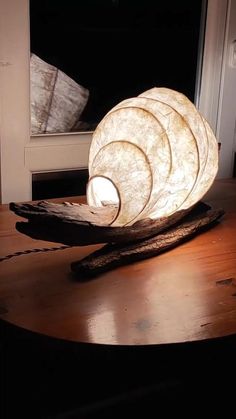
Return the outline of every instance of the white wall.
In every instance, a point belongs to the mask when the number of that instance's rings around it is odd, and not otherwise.
[[[222,144],[220,155],[220,164],[219,177],[231,177],[233,170],[234,158],[234,154],[236,150],[236,0],[230,0],[229,5],[226,26],[223,63],[221,78],[221,85],[218,114],[216,134]]]
[[[230,62],[231,47],[234,40],[236,40],[236,0],[208,0],[208,9],[206,25],[204,54],[200,94],[200,98],[198,104],[199,109],[209,122],[218,140],[221,144],[218,178],[225,178],[232,177],[235,146],[235,129],[236,107],[236,68]]]
[[[1,191],[2,201],[6,202],[13,197],[17,200],[24,200],[29,198],[31,186],[30,177],[24,163],[24,158],[25,146],[29,140],[30,121],[29,104],[25,97],[29,97],[29,79],[28,75],[29,61],[29,13],[27,0],[14,0],[8,1],[4,0],[0,0],[0,98],[0,129],[1,151]]]

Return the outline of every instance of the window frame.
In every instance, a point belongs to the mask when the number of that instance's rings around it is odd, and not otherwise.
[[[27,201],[32,199],[32,173],[82,169],[87,168],[89,149],[93,132],[86,132],[43,135],[30,136],[30,33],[29,0],[0,0],[0,92],[0,134],[1,202],[6,203],[13,201]],[[217,121],[217,114],[220,91],[220,80],[223,56],[223,51],[226,15],[228,4],[228,0],[208,0],[205,33],[203,37],[204,48],[200,51],[197,79],[197,86],[196,105],[208,120],[215,132]]]

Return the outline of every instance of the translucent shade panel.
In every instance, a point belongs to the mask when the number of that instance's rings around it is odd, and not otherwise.
[[[87,198],[89,205],[100,206],[106,201],[116,202],[118,206],[117,215],[113,222],[113,226],[131,225],[138,220],[146,218],[156,218],[165,217],[181,209],[186,209],[192,206],[204,195],[211,185],[216,175],[218,167],[218,146],[214,135],[208,123],[200,114],[193,104],[181,93],[165,88],[154,88],[136,97],[124,100],[112,109],[102,120],[93,134],[89,157],[89,171],[90,179],[87,191]]]
[[[110,180],[117,189],[119,200],[119,207],[116,219],[112,222],[114,226],[126,225],[138,216],[146,206],[149,200],[152,189],[152,175],[149,163],[144,152],[137,146],[127,141],[116,141],[108,144],[101,148],[94,158],[90,174],[95,181],[101,175]],[[96,196],[100,198],[104,195],[103,184],[96,185]],[[94,206],[96,202],[89,189],[87,191],[88,204]],[[108,199],[108,192],[106,196]]]
[[[194,105],[186,96],[179,92],[177,92],[167,88],[153,88],[141,94],[140,97],[146,97],[161,101],[168,104],[181,114],[188,124],[194,135],[197,143],[199,157],[200,161],[197,181],[193,192],[182,206],[185,209],[202,198],[209,188],[209,185],[207,179],[209,175],[212,180],[210,183],[211,184],[217,172],[218,168],[218,149],[214,135],[207,121],[203,118]],[[208,163],[214,161],[210,169]]]

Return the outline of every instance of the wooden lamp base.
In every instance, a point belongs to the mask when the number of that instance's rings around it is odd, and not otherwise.
[[[100,243],[108,243],[103,247],[81,260],[72,263],[71,267],[73,272],[80,278],[91,278],[116,267],[138,261],[155,256],[189,239],[216,224],[224,214],[223,209],[213,209],[201,201],[190,210],[177,212],[169,217],[156,220],[147,219],[138,222],[131,226],[123,227],[109,227],[109,222],[114,216],[115,207],[109,206],[99,209],[84,205],[68,203],[59,204],[43,201],[38,203],[24,204],[10,203],[10,209],[18,215],[27,219],[27,222],[16,222],[16,229],[22,233],[36,239],[62,243],[71,246],[79,246]]]

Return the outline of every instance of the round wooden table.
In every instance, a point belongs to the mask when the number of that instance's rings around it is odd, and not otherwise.
[[[161,408],[169,415],[171,407],[182,416],[188,409],[188,401],[199,410],[221,401],[224,407],[230,406],[229,377],[235,373],[234,360],[236,338],[236,181],[216,181],[205,200],[216,208],[221,207],[226,211],[225,216],[216,226],[172,250],[147,260],[118,268],[90,280],[73,277],[69,264],[93,252],[98,246],[79,247],[23,254],[4,259],[0,265],[0,323],[3,327],[3,353],[6,389],[6,411],[10,412],[8,418],[19,416],[36,419],[55,418],[77,418],[110,417],[114,419],[125,415],[131,417],[158,415]],[[15,231],[15,222],[19,219],[5,206],[0,207],[0,231],[1,253],[3,257],[27,250],[51,248],[59,244],[33,240]]]
[[[115,269],[92,280],[73,277],[70,268],[71,263],[84,257],[100,246],[78,247],[55,251],[30,253],[2,261],[0,268],[0,317],[6,321],[31,331],[57,338],[79,342],[119,345],[141,345],[185,342],[225,336],[236,333],[236,182],[229,181],[216,181],[205,199],[216,208],[221,207],[227,212],[219,224],[176,248],[151,259]],[[58,244],[33,240],[15,231],[16,216],[8,211],[7,206],[2,206],[0,215],[1,219],[1,251],[3,255],[34,248],[54,247]]]

